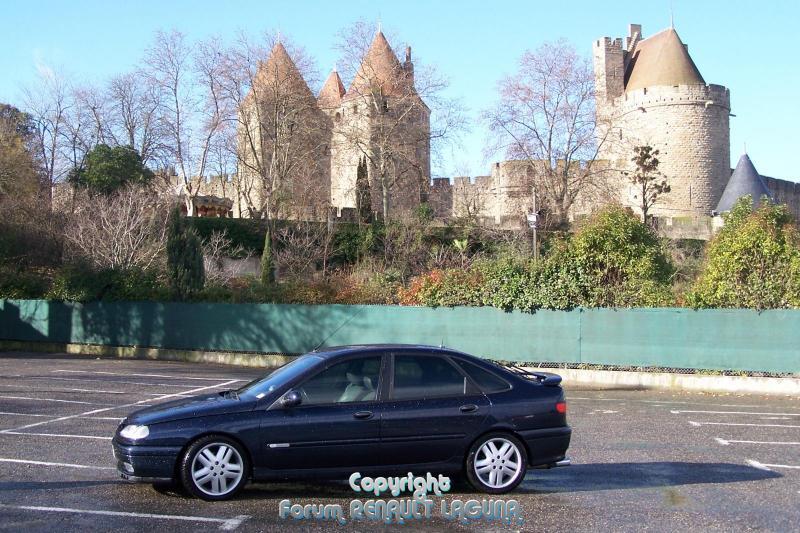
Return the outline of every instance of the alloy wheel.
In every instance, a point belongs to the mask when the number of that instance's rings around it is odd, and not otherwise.
[[[479,449],[476,455],[474,463],[474,471],[479,480],[488,487],[495,489],[501,489],[512,484],[519,474],[523,466],[522,457],[519,450],[515,444],[505,438],[497,437],[486,441]]]
[[[242,457],[236,449],[225,443],[214,442],[205,446],[195,454],[191,467],[192,480],[197,488],[202,492],[211,496],[222,496],[234,490],[239,484],[244,474],[244,463]]]

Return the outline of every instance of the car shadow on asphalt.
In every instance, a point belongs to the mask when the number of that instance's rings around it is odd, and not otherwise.
[[[735,463],[650,462],[637,463],[597,463],[577,464],[567,467],[548,470],[529,470],[524,481],[515,491],[523,493],[554,493],[666,487],[697,484],[721,484],[781,478],[781,474]]]

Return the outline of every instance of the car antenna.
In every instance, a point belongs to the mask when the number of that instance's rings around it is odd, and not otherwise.
[[[443,349],[444,347],[445,349],[444,339],[442,338],[439,348]]]
[[[327,340],[331,337],[343,327],[348,324],[365,310],[362,308],[352,315],[346,320],[342,323],[328,335],[318,344],[310,351],[315,352],[326,343]]]

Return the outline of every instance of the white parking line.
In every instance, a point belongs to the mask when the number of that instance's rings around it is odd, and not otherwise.
[[[0,412],[0,416],[21,416],[28,417],[51,418],[59,418],[59,415],[53,415],[37,414],[14,412]],[[102,417],[87,416],[83,417],[78,417],[82,419],[101,420],[112,420],[119,421],[123,420],[123,417]]]
[[[4,430],[0,430],[0,434],[27,429],[55,422],[83,417],[126,407],[149,405],[145,402],[156,400],[162,400],[201,392],[209,389],[218,388],[233,384],[236,380],[213,385],[201,387],[178,393],[163,395],[152,400],[144,400],[137,402],[105,408],[97,409],[73,415],[66,416]]]
[[[800,413],[786,413],[764,412],[733,411],[722,411],[700,410],[671,410],[671,414],[692,413],[719,414],[733,414],[756,415],[764,415],[787,416],[800,416]]]
[[[731,443],[752,444],[780,445],[800,445],[800,442],[778,441],[760,441],[740,440],[724,439],[716,437],[713,439],[721,445],[730,445]]]
[[[772,468],[800,469],[800,466],[789,465],[771,464],[763,463],[753,460],[749,459],[745,461],[751,466],[758,469],[766,471],[773,471]]]
[[[163,395],[163,393],[144,392],[126,391],[99,390],[97,389],[70,388],[52,388],[54,389],[40,390],[35,390],[27,389],[20,391],[5,391],[8,392],[25,392],[32,393],[55,392],[69,393],[74,392],[79,392],[99,394],[130,395],[136,395],[159,396]]]
[[[116,470],[116,467],[95,466],[75,464],[63,463],[49,462],[4,458],[0,458],[0,462],[9,463],[14,463],[35,465],[53,467],[62,467],[82,469],[109,470]]]
[[[219,530],[234,530],[240,526],[250,516],[246,515],[240,515],[233,518],[219,518],[181,515],[173,515],[127,512],[68,508],[35,506],[18,506],[14,505],[0,504],[0,507],[7,508],[33,511],[50,512],[112,516],[166,520],[175,520],[195,522],[215,523],[220,524]]]
[[[682,401],[660,400],[623,399],[613,398],[604,398],[576,397],[568,396],[567,401],[575,400],[586,401],[608,401],[631,402],[651,404],[655,407],[660,407],[660,404],[691,405],[703,405],[715,407],[727,407],[752,408],[763,407],[759,405],[731,404],[710,404],[700,401]]]
[[[33,400],[38,401],[45,401],[63,403],[77,404],[90,405],[109,405],[111,404],[99,403],[101,404],[90,402],[71,400],[66,400],[46,398],[39,398],[20,396],[8,396],[4,395],[0,397],[0,398],[7,399]]]
[[[6,431],[0,432],[3,435],[11,435],[34,436],[51,437],[70,438],[83,439],[106,440],[112,440],[112,437],[94,436],[85,435],[67,434],[35,433],[37,432],[24,432],[16,431],[10,430],[12,431]]]
[[[690,425],[697,427],[705,425],[735,426],[760,427],[771,427],[794,428],[800,428],[800,425],[771,424],[740,423],[711,422],[704,422],[688,421]]]
[[[162,387],[184,388],[190,385],[183,385],[172,383],[154,383],[140,382],[121,380],[108,380],[89,378],[78,378],[56,377],[51,377],[37,376],[35,377],[29,377],[25,379],[34,380],[54,380],[61,381],[98,382],[108,384],[118,383],[121,384],[130,384],[143,386]]]
[[[129,373],[119,373],[103,371],[92,371],[70,370],[52,370],[51,372],[71,373],[94,374],[106,375],[123,376],[148,377],[153,377],[174,379],[197,380],[219,381],[227,379],[227,377],[217,377],[219,378],[203,377],[175,376],[173,375],[149,374]],[[232,381],[247,381],[243,379],[236,379]]]

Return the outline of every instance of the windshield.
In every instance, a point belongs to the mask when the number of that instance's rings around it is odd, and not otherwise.
[[[283,366],[276,369],[270,373],[247,384],[236,391],[239,396],[251,399],[261,399],[283,384],[306,371],[317,364],[322,360],[318,355],[307,354],[297,358],[291,362]]]

